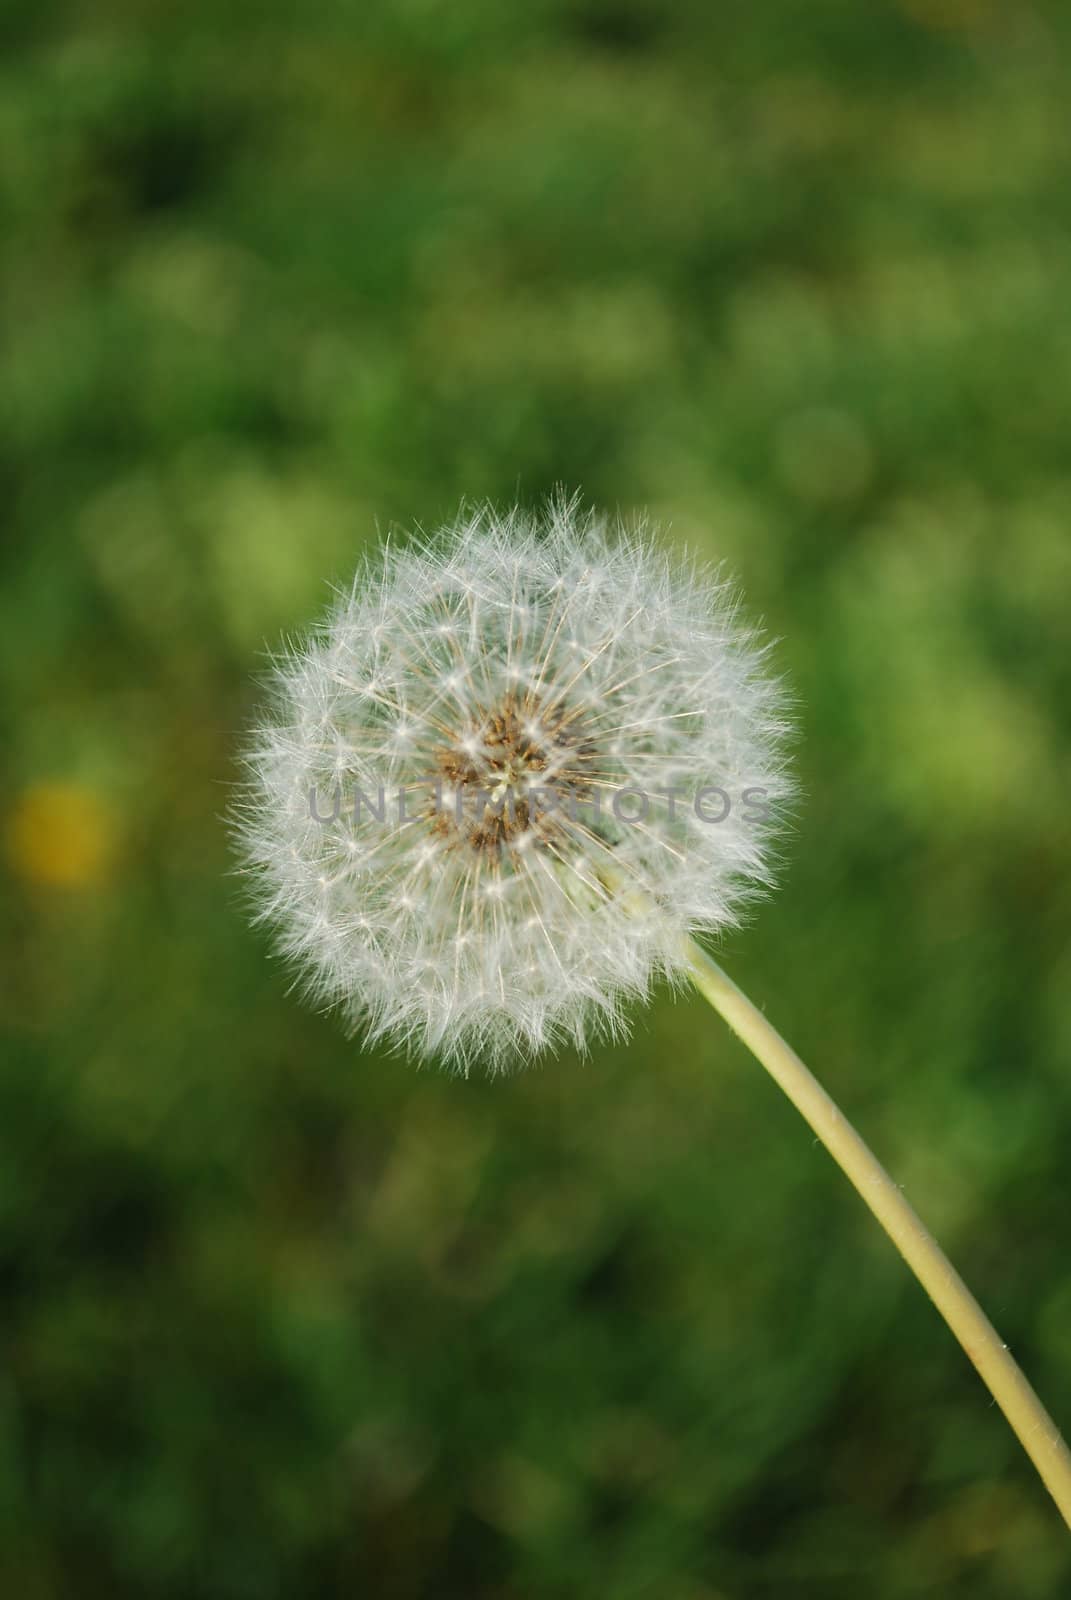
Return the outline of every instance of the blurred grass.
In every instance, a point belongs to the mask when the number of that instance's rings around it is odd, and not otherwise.
[[[609,506],[648,507],[679,538],[734,565],[800,696],[803,803],[779,896],[724,956],[842,1100],[936,1228],[1058,1417],[1071,1420],[1071,1291],[1065,1199],[1071,1091],[1069,528],[1071,15],[1064,5],[972,0],[770,0],[762,7],[640,0],[321,1],[309,7],[103,0],[91,9],[8,0],[0,14],[0,260],[3,266],[0,479],[8,526],[0,614],[4,694],[5,1050],[0,1082],[0,1583],[22,1597],[333,1595],[701,1600],[1063,1596],[1071,1567],[1056,1515],[959,1351],[796,1116],[697,1002],[657,1003],[624,1050],[553,1062],[510,1083],[456,1083],[362,1051],[296,1002],[242,913],[221,820],[265,648],[312,617],[378,527],[444,519],[463,497],[534,502],[560,481]]]

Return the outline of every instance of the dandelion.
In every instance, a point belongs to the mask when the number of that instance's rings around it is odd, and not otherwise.
[[[766,648],[740,619],[732,588],[718,575],[667,557],[646,530],[610,532],[604,519],[559,501],[541,518],[481,510],[425,543],[386,548],[364,567],[318,631],[285,655],[274,674],[275,704],[253,738],[237,829],[260,909],[318,1000],[342,1006],[355,1026],[466,1069],[477,1060],[497,1071],[550,1046],[623,1030],[625,1001],[645,995],[656,979],[691,980],[773,1077],[850,1180],[959,1339],[1071,1526],[1071,1458],[1051,1418],[977,1302],[895,1183],[798,1056],[695,938],[727,928],[770,881],[772,831],[792,793],[785,765],[785,695],[769,671]]]
[[[783,695],[766,669],[765,648],[739,619],[732,589],[722,578],[666,556],[643,530],[611,538],[605,520],[558,502],[544,519],[481,510],[419,547],[387,548],[361,571],[319,631],[285,659],[278,674],[275,712],[256,734],[242,832],[267,917],[319,1000],[338,1004],[369,1032],[465,1067],[476,1061],[498,1070],[551,1045],[623,1029],[623,1000],[645,994],[654,979],[686,976],[679,933],[723,930],[770,876],[770,832],[787,796]]]

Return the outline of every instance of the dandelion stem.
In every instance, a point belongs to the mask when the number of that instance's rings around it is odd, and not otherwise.
[[[685,938],[683,952],[696,987],[771,1075],[841,1168],[906,1261],[960,1343],[1027,1452],[1069,1526],[1071,1522],[1071,1455],[1051,1417],[970,1291],[893,1180],[810,1071],[759,1010],[694,939]]]

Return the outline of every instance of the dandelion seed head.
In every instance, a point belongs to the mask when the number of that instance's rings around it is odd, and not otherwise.
[[[731,584],[664,551],[648,529],[611,529],[604,518],[558,500],[541,516],[483,509],[423,542],[386,545],[366,564],[320,626],[276,664],[273,703],[252,735],[236,830],[258,908],[318,1002],[341,1006],[354,1027],[466,1069],[477,1060],[498,1071],[550,1047],[623,1031],[624,1006],[661,977],[683,976],[682,934],[724,930],[770,881],[772,834],[792,787],[785,765],[786,707],[758,636],[741,622]],[[707,821],[693,797],[715,786],[738,801],[717,826]],[[762,811],[741,802],[744,791],[763,793]]]

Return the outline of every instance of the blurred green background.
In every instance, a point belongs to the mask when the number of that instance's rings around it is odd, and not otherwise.
[[[1071,10],[1059,0],[769,0],[756,7],[699,0],[317,0],[311,5],[103,0],[88,8],[5,0],[0,13],[0,198],[3,270],[0,471],[6,533],[1,605],[5,1050],[0,1078],[0,1588],[16,1599],[359,1596],[445,1600],[1056,1597],[1071,1593],[1069,1545],[1046,1495],[958,1347],[800,1119],[698,999],[656,1003],[626,1046],[498,1082],[460,1082],[371,1054],[299,1003],[244,913],[222,820],[267,648],[311,619],[380,528],[448,519],[462,497],[537,503],[559,481],[614,509],[650,508],[675,538],[732,563],[800,696],[802,798],[779,893],[723,957],[822,1075],[938,1232],[1059,1419],[1071,1425],[1071,1300],[1066,1158],[1071,1131],[1071,652],[1071,140]]]

